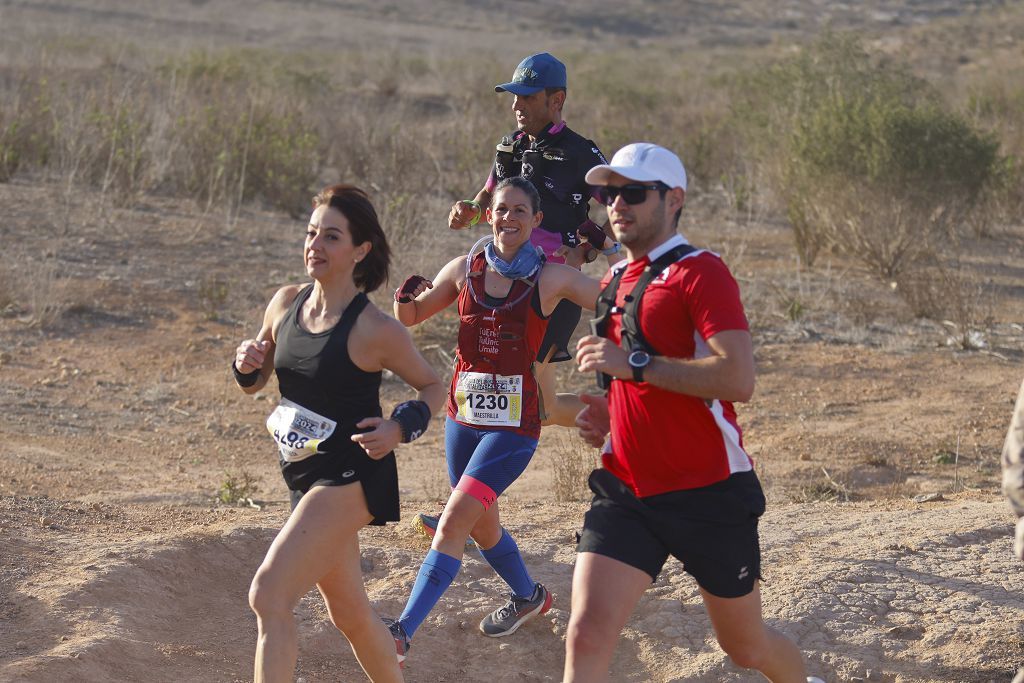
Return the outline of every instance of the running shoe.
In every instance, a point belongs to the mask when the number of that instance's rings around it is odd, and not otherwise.
[[[397,658],[400,668],[404,668],[404,663],[411,644],[411,640],[406,634],[403,627],[398,620],[387,618],[382,618],[383,622],[388,628],[395,641]]]
[[[542,584],[536,583],[532,596],[525,598],[518,597],[513,594],[509,594],[509,602],[485,617],[480,623],[479,628],[484,635],[491,637],[500,637],[512,634],[524,623],[536,616],[547,612],[552,604],[552,596]]]
[[[431,541],[434,537],[439,523],[439,516],[435,516],[422,513],[418,513],[413,519],[412,523],[415,529]],[[466,543],[466,548],[469,549],[475,547],[475,543],[472,538],[467,538]]]

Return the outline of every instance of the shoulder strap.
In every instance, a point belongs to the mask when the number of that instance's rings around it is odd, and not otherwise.
[[[474,258],[474,270],[469,273],[465,285],[471,298],[479,305],[492,310],[510,310],[520,303],[533,292],[539,290],[538,283],[547,258],[541,253],[541,264],[531,276],[514,280],[504,303],[499,306],[490,306],[476,289],[476,284],[484,285],[483,277],[487,268],[483,251]],[[478,272],[475,267],[478,263],[476,259],[480,259],[481,268]]]
[[[648,264],[634,288],[626,298],[622,318],[621,346],[628,350],[635,350],[642,349],[652,355],[657,355],[656,351],[648,344],[642,333],[639,322],[640,307],[643,295],[648,285],[666,268],[696,250],[691,244],[683,244],[675,247]]]
[[[692,245],[684,244],[673,248],[647,265],[633,289],[625,298],[624,305],[621,310],[622,315],[620,337],[620,346],[627,350],[643,350],[652,355],[658,354],[644,338],[640,325],[639,319],[642,297],[647,287],[663,270],[696,250]],[[615,299],[613,291],[611,300],[613,307]]]
[[[288,305],[286,312],[277,323],[273,331],[273,338],[276,344],[282,331],[288,329],[288,325],[297,326],[298,322],[298,311],[300,307],[312,291],[314,284],[311,282],[302,286]]]
[[[595,317],[590,321],[591,331],[595,336],[606,336],[608,318],[615,312],[622,312],[615,305],[619,285],[626,268],[625,263],[613,275],[609,281],[601,291],[595,304]]]
[[[369,302],[368,298],[364,292],[360,291],[353,298],[343,311],[341,316],[331,335],[332,340],[338,339],[343,344],[347,344],[348,337],[357,319]]]

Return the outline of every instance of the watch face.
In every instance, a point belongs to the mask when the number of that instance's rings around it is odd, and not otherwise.
[[[648,353],[641,350],[631,352],[628,358],[628,363],[634,367],[642,367],[647,365],[650,361],[650,357]]]

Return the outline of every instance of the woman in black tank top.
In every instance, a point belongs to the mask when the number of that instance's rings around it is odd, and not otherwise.
[[[394,447],[419,437],[447,394],[436,373],[418,352],[404,326],[375,307],[366,297],[388,279],[389,249],[374,209],[364,192],[347,184],[325,188],[314,200],[303,252],[306,270],[313,283],[281,287],[268,304],[259,334],[239,344],[233,366],[236,382],[247,394],[259,391],[276,371],[282,401],[267,420],[267,429],[276,446],[281,469],[292,498],[293,513],[272,544],[250,587],[249,601],[259,621],[254,676],[257,681],[292,680],[298,654],[293,609],[303,595],[316,584],[324,598],[333,622],[349,641],[367,675],[374,681],[402,681],[394,643],[386,626],[374,612],[364,591],[351,589],[361,578],[358,532],[364,525],[398,521],[398,483]],[[399,404],[385,420],[379,402],[380,377],[385,367],[418,391],[416,399]]]

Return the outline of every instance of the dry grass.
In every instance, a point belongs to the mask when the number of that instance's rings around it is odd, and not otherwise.
[[[600,464],[594,449],[576,438],[558,433],[553,443],[554,467],[552,483],[556,502],[572,502],[589,500],[590,496],[587,480],[590,472]]]
[[[470,54],[337,43],[298,51],[230,46],[202,51],[170,44],[154,49],[84,38],[75,40],[9,41],[0,52],[0,181],[45,183],[54,188],[52,229],[60,238],[77,236],[80,225],[103,226],[119,239],[130,239],[128,223],[115,217],[138,210],[153,197],[186,198],[197,208],[196,230],[180,239],[204,239],[208,226],[224,218],[220,235],[244,234],[245,219],[264,207],[300,217],[318,185],[343,179],[369,189],[395,250],[391,288],[412,272],[432,277],[443,263],[466,248],[478,234],[450,233],[442,223],[452,200],[472,195],[482,184],[497,138],[512,127],[508,96],[492,96],[491,87],[510,72],[508,56],[484,50]],[[675,46],[651,42],[638,61],[636,48],[620,44],[600,53],[568,45],[559,54],[570,66],[572,85],[565,115],[574,128],[594,138],[606,154],[635,139],[650,139],[680,151],[691,176],[689,201],[722,201],[721,221],[736,227],[727,240],[706,241],[740,274],[746,306],[757,332],[790,336],[828,332],[843,341],[877,343],[876,320],[891,328],[925,314],[950,322],[959,345],[969,349],[990,318],[983,262],[968,258],[1019,216],[1021,138],[1019,60],[994,57],[986,70],[957,70],[955,88],[946,70],[930,72],[951,107],[1002,140],[1001,153],[1009,157],[1005,184],[993,190],[988,212],[957,246],[967,257],[893,288],[822,245],[808,245],[815,257],[797,261],[797,248],[780,263],[759,262],[761,247],[747,245],[744,230],[784,225],[787,230],[813,229],[780,211],[766,178],[774,170],[757,161],[737,134],[732,85],[755,49],[694,50],[682,61]],[[82,289],[57,266],[14,277],[24,252],[6,249],[0,260],[6,283],[0,290],[0,304],[23,300],[21,317],[37,326],[51,325],[78,303],[73,292]],[[452,316],[437,316],[413,333],[438,370],[447,370],[456,321]],[[220,283],[213,274],[199,284],[197,305],[205,317],[217,317],[232,297],[251,299],[252,283]],[[916,67],[926,61],[925,39],[919,31],[907,37],[908,53],[889,57]],[[758,54],[776,58],[791,49],[755,48]],[[887,234],[892,222],[879,218],[871,231]],[[911,249],[919,246],[912,229],[900,237]],[[968,25],[956,40],[989,30]],[[389,291],[374,296],[387,309]],[[938,299],[946,308],[919,303]],[[978,56],[981,43],[964,51]]]

